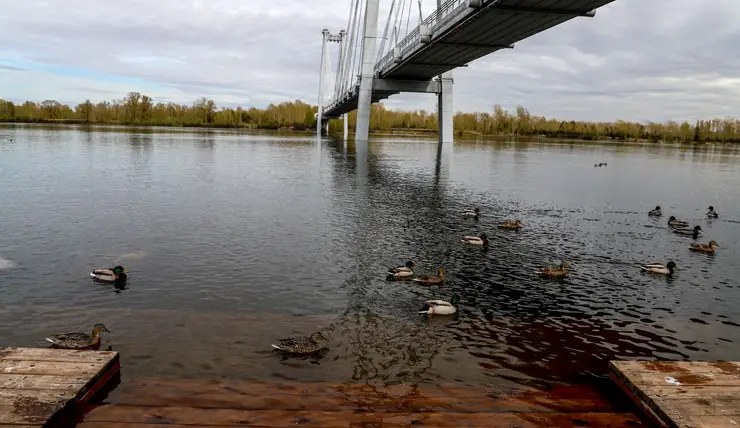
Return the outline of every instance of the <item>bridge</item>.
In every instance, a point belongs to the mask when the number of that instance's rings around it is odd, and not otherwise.
[[[345,139],[347,135],[347,113],[358,109],[355,140],[366,144],[368,138],[370,109],[371,104],[403,92],[432,93],[438,96],[437,111],[439,126],[439,144],[451,143],[453,139],[453,85],[452,70],[466,66],[470,62],[503,49],[512,49],[517,42],[578,17],[595,17],[595,10],[615,0],[437,0],[437,9],[425,19],[422,15],[422,0],[392,0],[382,37],[378,35],[379,0],[350,0],[350,12],[347,29],[335,35],[324,29],[319,90],[319,109],[317,117],[317,130],[319,134],[327,127],[328,120],[344,117]],[[339,59],[334,71],[329,61],[328,43],[339,43]],[[411,15],[416,15],[414,1],[418,1],[418,17]]]

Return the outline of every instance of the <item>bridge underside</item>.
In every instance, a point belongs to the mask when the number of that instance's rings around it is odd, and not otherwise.
[[[427,82],[443,73],[466,65],[470,62],[502,49],[510,48],[516,43],[574,18],[582,16],[592,16],[594,10],[615,0],[485,0],[479,8],[469,7],[466,1],[456,1],[452,10],[448,10],[431,26],[431,41],[422,45],[418,31],[399,43],[400,55],[387,55],[376,66],[376,78],[398,81],[410,80]],[[357,108],[357,91],[352,91],[325,109],[326,118],[335,118]],[[376,102],[406,90],[389,91],[377,90],[374,84],[372,101]]]
[[[461,12],[449,14],[432,28],[431,43],[425,44],[413,43],[402,49],[401,62],[391,62],[378,70],[379,77],[385,78],[426,80],[485,56],[496,51],[513,47],[513,44],[579,16],[592,16],[592,11],[609,3],[614,0],[504,0],[496,2],[485,2],[479,9],[469,7],[463,2],[458,7]]]

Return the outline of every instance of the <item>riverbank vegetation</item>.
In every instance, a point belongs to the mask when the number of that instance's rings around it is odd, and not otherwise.
[[[38,102],[27,101],[19,105],[0,99],[0,122],[101,124],[116,125],[228,127],[272,129],[313,130],[316,125],[316,107],[300,101],[286,102],[264,108],[218,107],[214,101],[202,97],[190,105],[156,102],[149,96],[132,91],[121,99],[94,103],[88,100],[75,106],[66,105],[53,100]],[[606,122],[564,121],[532,115],[520,105],[511,113],[496,104],[491,112],[475,113],[456,113],[453,126],[459,135],[512,135],[595,140],[638,140],[676,142],[740,142],[740,121],[733,118],[699,120],[694,123],[669,121],[664,123],[653,122],[641,123],[624,121]],[[408,131],[415,132],[435,132],[437,128],[437,114],[422,111],[398,111],[386,109],[382,104],[375,104],[372,109],[370,129],[374,132]],[[340,121],[330,121],[330,128],[335,131],[342,130]],[[349,115],[350,129],[354,127],[356,116],[354,112]]]

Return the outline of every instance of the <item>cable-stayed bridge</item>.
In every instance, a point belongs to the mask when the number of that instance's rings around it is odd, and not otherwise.
[[[335,35],[326,30],[322,31],[323,39],[319,94],[318,131],[321,132],[328,120],[345,116],[345,138],[347,133],[346,113],[358,109],[355,140],[368,141],[370,105],[398,93],[407,92],[433,93],[438,95],[439,144],[453,141],[453,89],[452,69],[465,66],[470,62],[499,50],[513,48],[515,43],[577,17],[594,17],[596,9],[615,0],[436,0],[436,10],[425,17],[422,13],[422,0],[383,0],[392,2],[381,34],[378,30],[380,0],[349,0],[350,6],[347,28]],[[331,41],[339,44],[339,58],[335,68],[329,61],[328,45]]]

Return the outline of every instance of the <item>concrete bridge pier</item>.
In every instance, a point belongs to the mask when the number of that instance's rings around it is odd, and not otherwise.
[[[454,115],[453,92],[453,83],[452,72],[448,72],[438,77],[439,82],[438,103],[437,107],[438,121],[438,141],[440,148],[445,144],[452,144],[454,136]]]
[[[348,138],[348,116],[349,115],[346,114],[342,115],[343,121],[343,139],[345,142]]]
[[[370,117],[375,67],[377,29],[379,10],[379,0],[367,0],[365,15],[364,37],[361,61],[361,72],[359,84],[358,104],[358,108],[355,138],[355,143],[359,153],[367,153]]]

